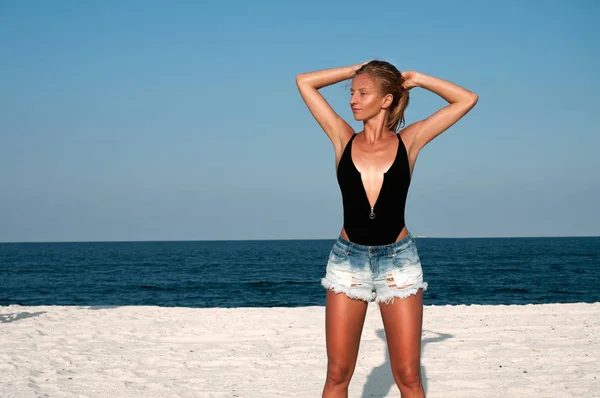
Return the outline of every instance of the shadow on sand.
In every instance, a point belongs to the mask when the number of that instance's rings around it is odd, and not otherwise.
[[[16,322],[20,320],[29,318],[41,315],[47,312],[45,311],[40,311],[38,312],[34,312],[32,313],[28,312],[12,313],[4,314],[0,314],[0,324],[4,324],[9,323]]]

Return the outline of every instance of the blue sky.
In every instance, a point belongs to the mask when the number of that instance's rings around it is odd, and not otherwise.
[[[335,177],[333,146],[308,112],[295,88],[296,73],[352,64],[376,58],[394,63],[400,70],[415,70],[447,79],[478,93],[481,99],[471,113],[424,148],[416,164],[406,210],[407,227],[416,236],[464,237],[600,235],[600,126],[598,119],[600,83],[600,6],[595,1],[457,1],[382,1],[375,3],[344,1],[233,1],[225,2],[161,1],[16,1],[0,2],[0,49],[2,56],[0,82],[0,241],[174,240],[336,238],[342,224],[341,198]],[[412,89],[407,124],[423,118],[445,105],[437,95],[418,88]],[[322,90],[334,108],[358,131],[362,125],[352,119],[347,86],[340,84]]]

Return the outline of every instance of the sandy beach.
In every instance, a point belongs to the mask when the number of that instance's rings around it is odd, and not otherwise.
[[[0,397],[319,397],[325,376],[326,364],[324,326],[324,307],[205,309],[127,306],[113,307],[15,306],[0,307]],[[425,306],[422,352],[422,371],[427,397],[600,397],[600,303],[586,304],[581,303],[513,306]],[[391,377],[381,320],[377,306],[371,303],[364,329],[357,367],[350,388],[350,397],[398,397],[399,393]]]

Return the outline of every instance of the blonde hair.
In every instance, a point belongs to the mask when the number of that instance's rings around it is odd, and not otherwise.
[[[385,61],[373,60],[359,68],[355,73],[354,77],[364,73],[375,78],[379,82],[382,95],[391,94],[393,98],[388,117],[387,126],[390,131],[398,132],[405,122],[404,113],[409,103],[409,91],[402,87],[403,80],[400,71],[393,65]]]

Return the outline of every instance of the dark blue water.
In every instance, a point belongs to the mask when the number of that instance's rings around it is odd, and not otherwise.
[[[88,306],[145,305],[199,307],[256,307],[324,305],[325,292],[320,283],[333,240],[298,240],[294,241],[221,241],[66,243],[0,243],[0,305],[81,305]],[[456,239],[416,238],[429,290],[424,293],[425,305],[559,303],[600,301],[600,237],[574,238],[514,238]]]

